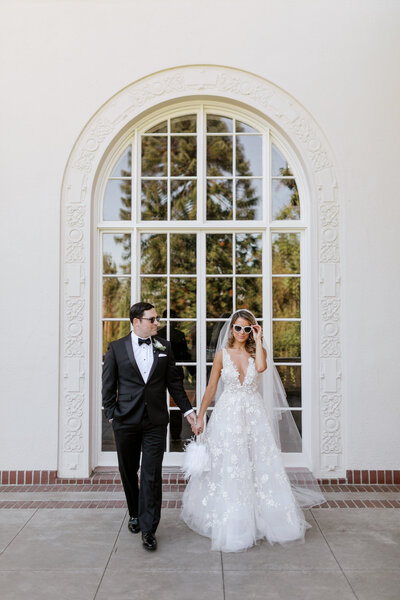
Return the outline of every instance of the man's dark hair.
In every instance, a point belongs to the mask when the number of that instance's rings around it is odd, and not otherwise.
[[[155,307],[151,304],[147,302],[138,302],[131,306],[129,315],[131,323],[133,324],[133,319],[136,318],[140,319],[143,315],[145,311],[146,311],[151,309]]]

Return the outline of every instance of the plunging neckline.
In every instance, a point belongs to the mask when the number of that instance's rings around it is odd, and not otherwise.
[[[242,383],[240,380],[240,372],[238,368],[234,362],[227,349],[226,348],[224,349],[228,356],[237,374],[239,381],[240,386],[243,386],[246,380],[251,360],[254,360],[253,357],[249,356],[248,361],[247,367]]]

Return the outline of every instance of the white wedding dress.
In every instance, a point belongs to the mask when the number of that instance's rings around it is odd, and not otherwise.
[[[212,549],[228,552],[241,551],[253,546],[256,541],[265,538],[271,543],[283,543],[304,538],[305,531],[309,526],[294,495],[282,459],[281,453],[276,444],[269,419],[261,396],[258,391],[258,374],[255,367],[254,359],[250,357],[244,381],[240,383],[240,375],[227,350],[223,348],[223,367],[221,374],[224,390],[216,405],[203,438],[210,457],[210,470],[191,477],[183,496],[182,518],[192,530],[211,539]]]

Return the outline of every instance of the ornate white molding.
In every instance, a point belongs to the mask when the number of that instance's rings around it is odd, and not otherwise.
[[[62,190],[61,329],[59,474],[64,477],[87,477],[90,469],[90,376],[90,262],[91,212],[90,201],[97,169],[108,147],[123,129],[145,111],[156,107],[159,103],[183,98],[207,96],[241,103],[261,113],[283,131],[296,147],[304,161],[313,186],[311,197],[318,202],[318,230],[320,287],[319,308],[320,340],[320,464],[315,467],[322,474],[325,470],[334,471],[339,476],[343,470],[342,451],[342,401],[339,388],[341,375],[340,314],[340,278],[339,201],[333,156],[321,130],[309,114],[295,99],[278,87],[256,75],[230,68],[215,66],[180,67],[151,75],[127,87],[103,105],[83,130],[74,147],[66,168]]]

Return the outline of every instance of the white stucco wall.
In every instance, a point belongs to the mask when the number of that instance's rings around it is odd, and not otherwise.
[[[95,0],[39,2],[0,1],[2,32],[0,37],[2,98],[1,123],[1,180],[0,251],[2,270],[0,299],[1,369],[0,469],[57,469],[59,314],[59,267],[60,187],[69,152],[85,123],[101,105],[122,88],[149,73],[184,64],[221,64],[256,73],[286,90],[307,108],[325,133],[339,166],[339,184],[342,188],[343,350],[344,361],[345,463],[346,468],[399,468],[398,424],[400,417],[400,399],[396,374],[400,323],[398,306],[400,258],[398,232],[400,212],[395,177],[399,154],[400,122],[399,42],[400,4],[395,0],[295,0],[205,0],[201,3],[184,0],[111,1]]]

